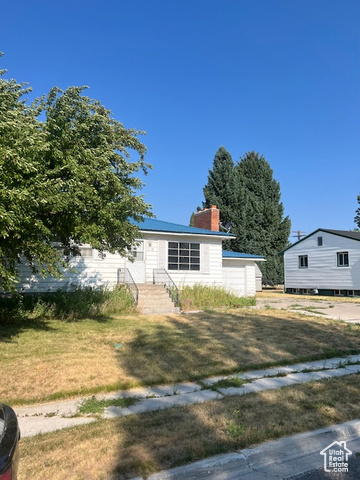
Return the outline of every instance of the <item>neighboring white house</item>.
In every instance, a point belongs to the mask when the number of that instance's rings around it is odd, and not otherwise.
[[[195,216],[200,219],[201,228],[187,226],[151,219],[146,219],[138,224],[141,234],[128,257],[107,253],[104,258],[100,257],[97,251],[86,245],[80,247],[81,255],[70,260],[70,266],[64,273],[64,278],[56,279],[52,277],[42,278],[38,275],[33,275],[25,264],[19,267],[21,281],[18,289],[29,292],[49,292],[78,285],[85,286],[95,286],[106,285],[111,288],[124,279],[124,272],[127,268],[136,284],[153,283],[158,270],[166,270],[178,287],[197,284],[222,286],[240,296],[254,296],[256,291],[255,270],[255,261],[265,261],[264,257],[234,252],[222,251],[222,242],[235,237],[231,234],[219,232],[218,209],[213,207],[200,212]],[[216,229],[205,229],[206,224]]]
[[[360,295],[360,232],[323,229],[319,229],[287,248],[284,252],[285,284],[285,292],[290,293],[317,293],[323,295]]]

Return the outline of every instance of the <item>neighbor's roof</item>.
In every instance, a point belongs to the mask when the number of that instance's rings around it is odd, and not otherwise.
[[[236,238],[233,234],[228,233],[209,230],[188,226],[167,222],[154,219],[150,218],[146,218],[141,222],[132,221],[142,231],[148,231],[170,233],[188,234],[195,235],[210,235],[223,237]]]
[[[348,238],[350,238],[356,240],[360,240],[360,232],[350,231],[339,230],[323,229],[318,229],[317,231],[321,230],[322,231],[336,235],[342,236]]]
[[[222,255],[223,258],[243,259],[249,259],[253,260],[264,261],[265,257],[263,256],[238,252],[234,252],[225,250],[223,250]]]
[[[289,246],[281,252],[279,253],[282,253],[286,251],[296,245],[302,242],[320,231],[323,232],[328,233],[339,236],[355,240],[360,241],[360,232],[349,231],[345,230],[341,230],[327,229],[319,228],[310,234]]]

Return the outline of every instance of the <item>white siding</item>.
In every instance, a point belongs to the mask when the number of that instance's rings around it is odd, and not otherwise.
[[[285,288],[303,288],[360,290],[360,242],[355,240],[321,231],[320,230],[292,247],[284,253],[285,275]],[[337,267],[337,252],[343,252],[345,251],[349,253],[349,267]],[[299,268],[299,255],[308,255],[308,268]],[[318,246],[317,237],[322,237],[323,241],[323,246]]]
[[[168,271],[173,280],[178,286],[185,285],[192,285],[199,283],[210,285],[222,285],[222,239],[200,236],[189,236],[159,235],[155,233],[144,233],[142,240],[144,240],[145,283],[153,283],[153,270],[163,268],[168,269],[168,241],[192,242],[200,244],[200,271]],[[20,265],[21,284],[19,284],[19,290],[31,292],[44,292],[55,291],[61,288],[70,288],[75,285],[86,286],[94,286],[106,285],[110,287],[116,286],[118,269],[128,267],[131,271],[136,267],[120,255],[107,253],[104,259],[99,258],[97,250],[93,250],[93,257],[74,257],[71,261],[70,266],[64,272],[64,278],[58,279],[51,277],[43,278],[39,275],[33,275],[27,265]]]
[[[104,259],[99,257],[97,251],[93,250],[93,257],[75,257],[71,259],[69,267],[64,272],[64,278],[59,279],[51,277],[42,278],[39,274],[34,275],[26,264],[20,264],[19,270],[21,281],[18,285],[17,289],[27,292],[52,292],[62,288],[70,288],[76,285],[97,287],[95,286],[106,285],[112,288],[117,282],[117,274],[118,268],[123,268],[125,260],[120,256],[107,253]]]
[[[224,287],[233,293],[239,296],[254,296],[256,291],[255,266],[255,262],[247,260],[233,259],[223,259],[223,281]]]
[[[212,285],[222,285],[222,241],[218,238],[205,238],[202,236],[190,236],[162,235],[160,240],[155,234],[146,233],[144,236],[148,244],[151,242],[153,251],[151,256],[147,255],[146,276],[146,282],[153,282],[153,269],[165,268],[177,286],[186,285],[193,285],[197,283]],[[186,271],[168,270],[168,242],[188,242],[200,244],[200,271]]]
[[[208,237],[191,235],[179,236],[167,234],[149,233],[143,233],[144,249],[144,266],[145,272],[144,279],[146,283],[153,283],[153,270],[161,268],[167,269],[176,286],[200,284],[212,286],[224,286],[239,296],[255,294],[255,262],[249,261],[226,259],[223,267],[222,248],[222,239],[217,237]],[[32,275],[29,268],[25,265],[20,266],[21,282],[19,289],[30,292],[42,292],[55,291],[61,288],[70,288],[75,285],[86,286],[96,286],[105,285],[111,288],[117,283],[118,269],[128,268],[140,279],[141,266],[138,262],[130,263],[127,259],[116,254],[106,254],[105,258],[100,258],[94,249],[92,257],[75,257],[71,260],[70,267],[65,270],[63,279],[57,279],[50,277],[42,279],[40,275]],[[186,271],[168,270],[168,241],[200,243],[200,271]]]

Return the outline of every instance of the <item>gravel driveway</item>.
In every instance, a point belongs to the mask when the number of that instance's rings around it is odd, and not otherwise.
[[[272,298],[261,297],[261,293],[256,299],[256,308],[261,308],[284,309],[295,312],[319,316],[332,319],[341,320],[352,323],[360,323],[360,303],[353,303],[334,301],[330,300],[319,300],[315,298],[313,300],[305,299],[300,296],[289,296],[284,293],[284,297],[279,296]]]

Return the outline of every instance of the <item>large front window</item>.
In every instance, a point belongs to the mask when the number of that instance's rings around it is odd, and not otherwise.
[[[181,242],[169,242],[168,247],[168,270],[200,270],[200,244],[195,243]]]

